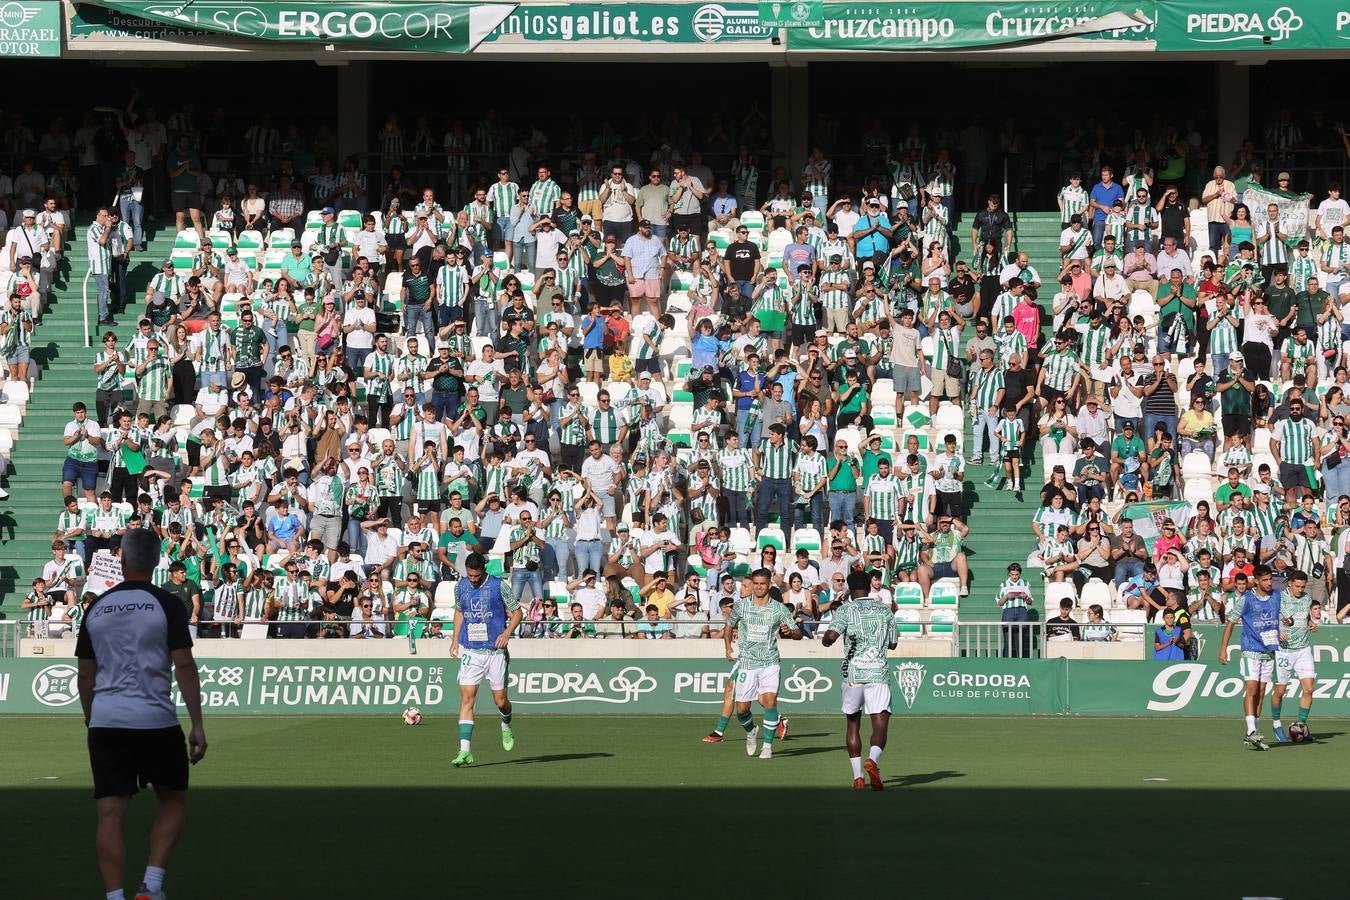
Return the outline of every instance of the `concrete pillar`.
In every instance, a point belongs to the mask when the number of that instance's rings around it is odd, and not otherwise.
[[[370,113],[371,92],[370,87],[371,78],[370,65],[367,61],[351,61],[346,65],[339,67],[337,73],[338,88],[337,131],[339,155],[364,154],[370,150],[372,127]],[[377,192],[379,187],[372,185]]]
[[[771,122],[774,150],[773,166],[783,165],[794,180],[803,167],[809,151],[809,69],[803,64],[793,65],[771,64]],[[761,185],[761,193],[772,193],[772,185]]]
[[[1220,60],[1214,64],[1217,128],[1217,143],[1214,162],[1226,165],[1240,148],[1243,140],[1251,136],[1251,66]]]

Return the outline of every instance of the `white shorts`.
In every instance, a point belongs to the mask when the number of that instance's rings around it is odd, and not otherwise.
[[[740,702],[748,702],[757,700],[761,694],[777,694],[779,689],[780,668],[778,664],[756,668],[738,667],[735,677],[735,701]]]
[[[880,683],[852,684],[845,681],[842,685],[841,707],[844,715],[853,715],[861,710],[870,715],[890,712],[891,694],[889,684],[884,682]]]
[[[502,690],[506,684],[508,664],[507,654],[503,651],[462,650],[458,679],[460,685],[479,685],[486,676],[492,690]]]
[[[1285,650],[1281,649],[1276,651],[1275,677],[1275,683],[1286,685],[1291,683],[1296,679],[1315,678],[1314,654],[1311,647],[1306,647],[1296,650]]]
[[[1244,651],[1240,658],[1240,670],[1242,677],[1245,681],[1255,681],[1263,683],[1271,683],[1275,662],[1273,657],[1248,653]]]

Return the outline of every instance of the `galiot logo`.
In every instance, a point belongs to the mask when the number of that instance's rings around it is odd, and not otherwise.
[[[1186,15],[1186,31],[1194,41],[1202,43],[1225,43],[1247,41],[1264,42],[1267,38],[1271,43],[1284,41],[1304,27],[1304,20],[1290,6],[1281,6],[1268,16],[1264,16],[1258,11],[1191,13]]]
[[[705,4],[697,9],[693,14],[691,27],[694,34],[700,41],[711,43],[726,39],[736,39],[740,40],[758,37],[767,40],[775,35],[774,29],[760,24],[757,8],[738,8],[732,9],[719,4]]]

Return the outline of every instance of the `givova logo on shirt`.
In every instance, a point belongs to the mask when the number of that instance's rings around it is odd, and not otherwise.
[[[62,663],[46,667],[37,673],[32,682],[33,697],[41,704],[51,707],[62,707],[73,703],[78,697],[77,679],[78,671],[74,666]]]

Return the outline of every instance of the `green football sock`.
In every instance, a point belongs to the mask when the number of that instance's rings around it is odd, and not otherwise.
[[[754,726],[752,714],[748,713],[738,714],[737,719],[738,722],[744,730],[748,732],[752,730]]]
[[[473,721],[467,720],[461,720],[458,725],[461,752],[470,750],[472,733],[474,725]]]
[[[765,710],[763,722],[764,728],[764,733],[763,737],[765,745],[772,745],[774,740],[779,722],[779,715],[776,707],[772,707]]]
[[[512,714],[509,712],[505,713],[501,713],[500,715],[502,727],[510,727],[512,718]]]
[[[1306,724],[1310,714],[1310,707],[1300,707],[1298,714],[1298,721],[1302,723]]]
[[[713,732],[719,735],[724,734],[729,724],[730,718],[724,715],[719,717],[717,724]]]
[[[1271,713],[1272,711],[1272,719],[1278,722],[1281,720],[1281,712],[1282,704],[1279,704],[1272,702]]]

